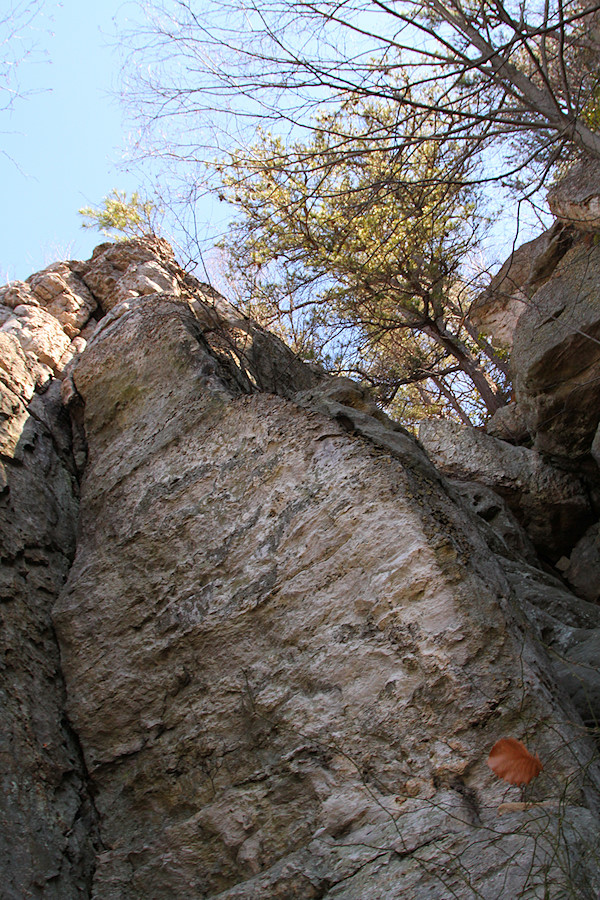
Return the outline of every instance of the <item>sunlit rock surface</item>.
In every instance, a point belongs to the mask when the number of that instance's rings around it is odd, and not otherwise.
[[[11,762],[14,803],[4,807],[6,833],[30,855],[4,852],[2,875],[12,877],[10,896],[89,897],[98,900],[325,898],[342,900],[540,897],[596,896],[600,888],[600,820],[597,751],[588,728],[600,703],[592,657],[600,626],[600,607],[572,595],[558,579],[542,571],[531,547],[508,514],[472,489],[468,497],[447,484],[415,440],[376,409],[362,389],[303,365],[279,342],[177,267],[164,243],[138,242],[100,247],[89,262],[68,264],[93,297],[75,335],[72,317],[60,322],[72,350],[69,361],[41,380],[34,351],[22,345],[19,327],[2,328],[9,391],[21,390],[22,401],[5,400],[6,454],[13,453],[15,471],[35,460],[13,420],[50,423],[50,409],[66,429],[41,442],[47,461],[27,483],[33,493],[4,491],[3,500],[17,503],[39,545],[56,553],[55,573],[42,592],[42,641],[29,625],[29,602],[10,581],[2,611],[10,609],[16,626],[12,670],[3,672],[19,740],[33,760],[44,759],[49,731],[62,794],[32,761],[31,776]],[[520,739],[543,760],[542,774],[524,789],[501,782],[485,763],[493,744],[506,736]],[[43,811],[47,837],[36,843],[33,791]],[[31,671],[41,682],[34,701],[22,701]],[[34,588],[45,566],[24,577]],[[70,426],[58,401],[58,387],[71,415]],[[3,299],[7,324],[17,310]]]
[[[533,296],[551,275],[559,261],[569,248],[573,240],[573,228],[558,222],[549,229],[534,239],[518,246],[501,267],[484,292],[475,299],[470,311],[470,319],[484,332],[489,335],[494,345],[511,350],[515,331],[521,316],[531,304]]]

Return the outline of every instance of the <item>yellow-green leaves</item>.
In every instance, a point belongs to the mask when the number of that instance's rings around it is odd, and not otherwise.
[[[132,237],[154,232],[154,214],[156,210],[153,202],[141,200],[139,194],[135,191],[128,199],[127,192],[114,190],[102,200],[102,206],[98,208],[86,207],[79,209],[79,214],[90,221],[82,223],[84,228],[95,228],[105,235],[117,240],[126,240]]]

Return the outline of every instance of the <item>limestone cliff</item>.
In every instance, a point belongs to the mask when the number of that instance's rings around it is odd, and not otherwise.
[[[511,478],[507,507],[490,485],[445,480],[416,440],[378,411],[358,385],[330,378],[298,361],[284,346],[178,267],[165,243],[150,241],[100,246],[87,263],[63,263],[0,292],[3,487],[2,564],[3,674],[2,896],[13,898],[296,900],[596,897],[600,888],[600,776],[594,730],[600,708],[598,673],[590,663],[600,634],[600,606],[572,592],[536,551],[544,537],[539,491],[546,458]],[[518,738],[540,757],[544,771],[524,789],[501,781],[486,764],[491,747],[502,737]],[[555,504],[592,523],[595,513],[588,482],[578,470],[556,479]],[[538,531],[524,533],[515,497],[528,497],[524,507]],[[554,555],[570,550],[551,528]]]

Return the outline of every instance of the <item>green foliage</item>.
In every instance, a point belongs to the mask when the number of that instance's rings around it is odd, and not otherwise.
[[[582,118],[586,125],[595,132],[600,131],[600,84],[597,84],[594,88],[589,99],[584,107],[582,111]]]
[[[86,207],[79,210],[79,214],[91,221],[82,223],[84,228],[93,228],[98,230],[103,234],[115,240],[125,240],[135,237],[139,237],[149,233],[154,234],[156,230],[155,225],[157,210],[154,204],[150,201],[141,200],[139,194],[135,191],[128,199],[127,192],[114,190],[102,200],[102,206],[98,208]]]
[[[480,349],[487,345],[465,327],[469,295],[461,278],[462,266],[477,242],[476,192],[469,184],[470,165],[456,144],[435,138],[414,119],[403,126],[411,129],[410,140],[397,141],[398,103],[354,101],[333,113],[319,115],[308,141],[285,146],[280,139],[262,131],[250,151],[233,154],[227,165],[218,166],[223,181],[222,195],[237,207],[239,215],[225,244],[234,273],[246,283],[247,311],[272,328],[274,324],[297,351],[325,361],[374,385],[387,405],[411,395],[416,405],[449,408],[462,419],[469,415],[461,406],[461,394],[475,419],[501,405],[501,371],[495,371]],[[428,381],[424,392],[414,386]]]

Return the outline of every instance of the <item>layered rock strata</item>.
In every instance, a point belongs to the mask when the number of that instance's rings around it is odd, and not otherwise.
[[[359,387],[330,380],[299,362],[283,345],[179,270],[164,247],[131,244],[99,248],[91,262],[74,266],[100,307],[86,346],[63,375],[63,397],[85,429],[85,440],[54,447],[53,466],[64,457],[74,496],[85,449],[75,558],[52,614],[60,645],[60,672],[67,690],[68,743],[76,735],[84,757],[73,770],[77,796],[95,799],[77,818],[88,828],[77,851],[87,882],[71,873],[71,895],[36,887],[39,897],[88,896],[96,900],[198,898],[367,900],[371,898],[526,897],[595,896],[600,888],[600,819],[597,751],[567,691],[585,714],[578,676],[600,623],[598,607],[576,598],[538,568],[531,547],[505,514],[501,539],[465,500],[440,475],[414,439],[376,410]],[[492,744],[506,735],[519,738],[541,757],[544,772],[525,789],[505,785],[485,765]],[[71,530],[52,536],[67,561],[73,551]],[[47,715],[60,721],[64,694]],[[43,655],[57,660],[55,644]]]

